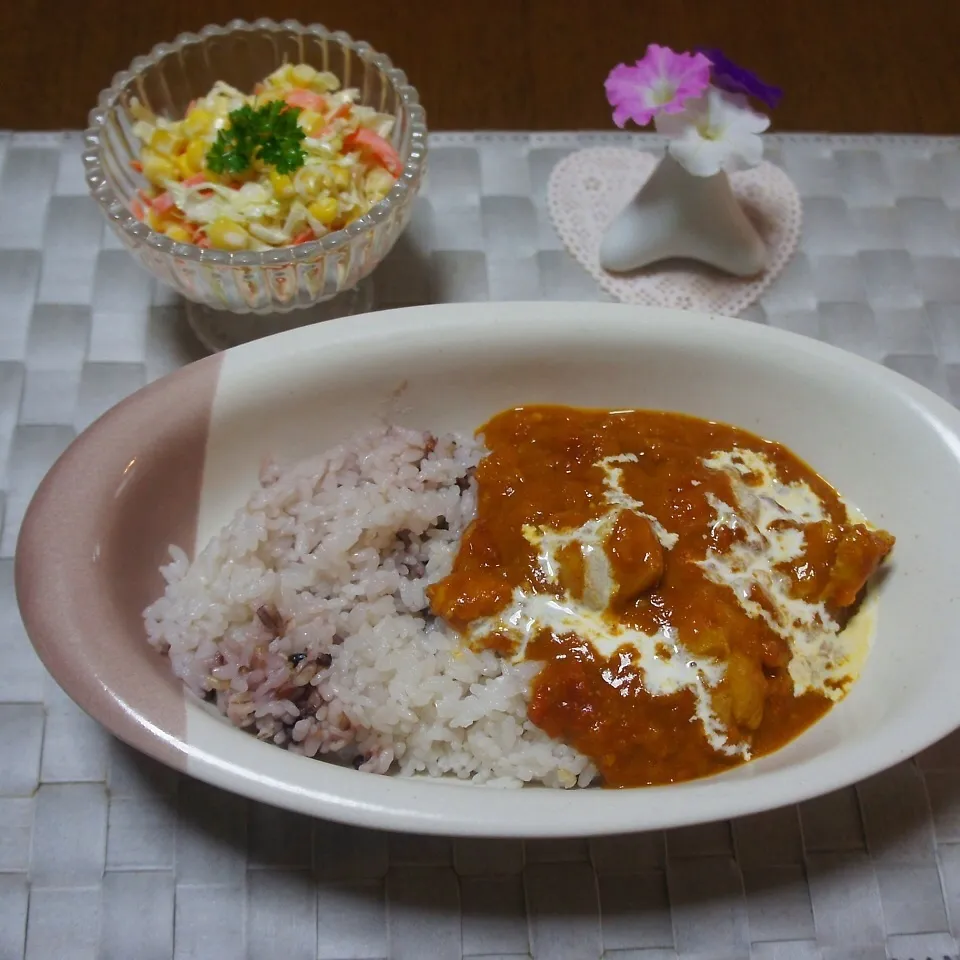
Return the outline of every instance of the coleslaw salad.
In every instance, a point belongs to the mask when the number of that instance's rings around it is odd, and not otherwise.
[[[262,251],[309,242],[345,227],[387,196],[402,171],[402,163],[391,141],[395,118],[358,103],[359,89],[342,89],[337,76],[302,64],[284,64],[246,94],[219,80],[205,96],[191,103],[181,121],[157,117],[138,101],[131,102],[135,136],[142,145],[138,160],[132,164],[148,184],[131,203],[131,213],[174,241],[232,251]],[[259,113],[265,117],[282,120],[285,131],[294,131],[282,158],[269,162],[262,148],[223,156],[231,137],[246,144],[240,134],[242,121]],[[279,101],[280,108],[264,109]]]

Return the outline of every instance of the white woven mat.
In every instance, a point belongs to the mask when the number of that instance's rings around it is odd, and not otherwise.
[[[588,842],[463,842],[366,832],[308,820],[240,799],[170,773],[116,743],[75,708],[46,676],[24,636],[13,596],[11,557],[24,508],[42,474],[79,429],[135,388],[198,355],[175,298],[152,282],[104,231],[99,213],[85,196],[78,134],[0,136],[0,460],[2,472],[0,683],[0,960],[240,960],[384,960],[459,960],[462,956],[567,960],[911,960],[956,958],[960,931],[960,736],[867,783],[800,806],[731,823]],[[751,320],[816,336],[895,368],[958,402],[960,385],[960,140],[772,136],[767,158],[787,169],[803,199],[804,228],[799,252],[745,315]],[[553,135],[442,135],[433,138],[429,180],[409,232],[375,276],[380,306],[446,300],[546,298],[594,300],[605,295],[564,249],[546,214],[546,182],[555,163],[575,148],[605,144],[656,149],[655,137]]]

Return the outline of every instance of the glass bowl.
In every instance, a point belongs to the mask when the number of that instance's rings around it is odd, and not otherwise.
[[[238,314],[271,315],[326,303],[344,292],[354,292],[348,303],[323,315],[357,311],[370,304],[355,293],[392,247],[408,221],[425,169],[427,147],[425,115],[416,90],[386,56],[342,32],[331,32],[322,26],[260,19],[252,23],[240,20],[180,35],[173,43],[158,45],[146,56],[136,58],[101,94],[85,131],[83,160],[88,188],[123,243],[145,268],[201,309],[187,310],[196,331],[198,317],[205,313],[207,331],[200,336],[213,348],[273,331],[277,324],[242,322]],[[206,94],[218,78],[246,91],[285,62],[303,62],[336,75],[344,86],[360,89],[359,102],[396,117],[392,139],[403,164],[402,173],[387,197],[345,228],[311,242],[263,252],[216,250],[171,240],[131,215],[130,204],[145,183],[129,164],[139,156],[129,104],[134,97],[157,114],[171,119],[182,117],[192,99]],[[293,318],[281,326],[299,325]]]

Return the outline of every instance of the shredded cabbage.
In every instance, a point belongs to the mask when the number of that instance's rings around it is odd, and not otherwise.
[[[403,166],[391,141],[395,118],[358,103],[358,89],[341,89],[337,77],[304,64],[285,65],[273,72],[248,95],[219,80],[206,95],[193,102],[180,121],[156,116],[137,100],[131,101],[132,133],[142,145],[137,165],[148,185],[131,206],[134,213],[176,241],[229,249],[265,250],[316,239],[343,227],[364,214],[390,192]],[[301,145],[305,162],[292,174],[283,174],[258,159],[243,174],[215,173],[206,166],[206,157],[219,132],[230,127],[230,113],[244,106],[257,107],[278,98],[300,109],[297,122],[305,135]]]

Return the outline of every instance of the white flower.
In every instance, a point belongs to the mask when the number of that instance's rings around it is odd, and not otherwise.
[[[731,94],[710,86],[704,95],[687,103],[682,113],[656,116],[656,130],[669,138],[668,151],[690,174],[703,177],[711,176],[721,171],[731,172],[750,168],[760,163],[763,155],[763,144],[759,135],[769,127],[769,118],[752,110],[743,95]]]

